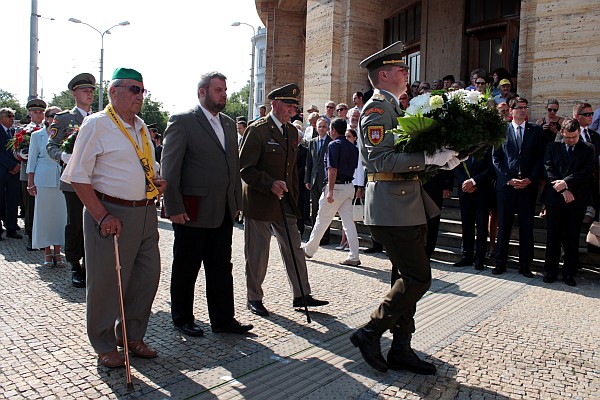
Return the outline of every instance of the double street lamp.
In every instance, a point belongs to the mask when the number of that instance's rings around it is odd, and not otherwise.
[[[255,44],[256,32],[255,27],[247,23],[241,22],[233,22],[230,26],[236,26],[245,25],[250,27],[253,31],[253,35],[251,40],[252,46],[252,51],[251,53],[252,57],[250,84],[248,110],[248,123],[253,119],[254,97],[254,76],[255,54]]]
[[[98,29],[91,25],[78,19],[73,18],[69,18],[68,22],[71,22],[79,24],[83,24],[88,26],[97,32],[101,35],[101,42],[100,65],[100,72],[99,95],[99,99],[98,103],[99,107],[99,111],[103,109],[103,98],[104,94],[103,81],[103,58],[104,46],[103,42],[105,34],[111,34],[110,29],[119,26],[126,26],[130,24],[127,20],[114,25],[107,29],[103,31],[98,30]]]

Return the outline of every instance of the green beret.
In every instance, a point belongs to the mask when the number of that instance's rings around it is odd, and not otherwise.
[[[117,68],[114,72],[112,76],[112,80],[119,79],[131,79],[139,82],[143,82],[142,75],[137,71],[133,69],[125,68]]]

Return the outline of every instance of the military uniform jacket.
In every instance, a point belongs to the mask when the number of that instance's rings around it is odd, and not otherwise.
[[[244,215],[252,219],[267,221],[281,221],[282,217],[278,198],[270,191],[274,180],[281,180],[286,182],[288,190],[287,196],[296,215],[300,217],[298,206],[299,184],[296,164],[298,139],[297,129],[289,123],[285,124],[287,132],[293,132],[292,137],[285,138],[271,117],[269,115],[256,121],[247,128],[240,152],[240,160],[241,176],[243,181],[242,190],[243,207]]]
[[[237,211],[241,209],[241,184],[235,121],[223,114],[219,114],[225,137],[225,150],[200,106],[187,112],[171,116],[165,134],[161,162],[161,169],[164,179],[168,182],[164,198],[165,209],[168,216],[176,215],[187,212],[191,220],[186,222],[185,226],[205,228],[218,228],[222,223],[226,211],[232,222]]]
[[[397,126],[397,119],[401,111],[393,96],[389,93],[375,89],[374,94],[363,108],[359,123],[359,147],[362,161],[368,173],[414,173],[425,169],[425,157],[423,152],[411,153],[397,153],[394,149],[395,138],[393,134],[386,132]],[[425,191],[420,180],[407,180],[405,181],[388,181],[368,182],[366,188],[365,215],[365,223],[369,225],[390,226],[413,226],[425,224],[427,219],[439,215],[439,209]]]
[[[56,161],[65,167],[61,160],[61,155],[63,151],[61,148],[62,143],[65,141],[72,132],[74,128],[78,128],[83,122],[84,118],[75,106],[73,109],[61,112],[56,114],[52,123],[48,128],[49,136],[49,140],[46,148],[49,156]],[[60,189],[63,191],[74,192],[74,190],[70,184],[68,184],[61,180],[60,185]]]

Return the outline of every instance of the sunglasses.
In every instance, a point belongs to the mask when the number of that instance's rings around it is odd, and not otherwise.
[[[348,109],[345,108],[340,108],[336,110],[338,112],[343,111]]]
[[[132,86],[114,86],[116,87],[120,87],[127,88],[132,94],[137,95],[141,93],[143,93],[144,97],[147,93],[147,90],[140,87],[141,86],[134,85],[130,85]]]
[[[585,113],[578,113],[579,117],[580,116],[590,117],[593,116],[593,112],[587,112]]]
[[[515,106],[517,107],[513,107],[513,109],[520,110],[525,110],[529,108],[528,106]]]
[[[479,81],[475,83],[478,85],[483,85],[487,83],[484,81]]]
[[[9,118],[15,118],[15,115],[11,114],[6,114],[6,117]]]
[[[326,106],[326,108],[332,108],[332,109],[336,107],[332,106]]]
[[[550,112],[556,112],[559,110],[556,108],[547,108],[547,111]]]

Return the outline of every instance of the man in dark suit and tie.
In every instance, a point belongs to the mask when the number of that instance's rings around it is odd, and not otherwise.
[[[72,155],[63,150],[62,144],[70,135],[78,131],[85,117],[91,114],[91,107],[96,82],[94,76],[88,73],[77,74],[69,83],[68,88],[75,100],[76,106],[72,109],[57,113],[49,128],[49,140],[46,146],[48,155],[65,168]],[[86,288],[86,278],[85,269],[79,260],[85,261],[83,226],[83,204],[71,185],[61,180],[60,187],[65,197],[67,208],[67,224],[65,228],[65,257],[72,267],[72,285],[79,288]]]
[[[462,259],[453,265],[457,267],[474,265],[476,270],[483,270],[487,245],[488,224],[489,216],[489,201],[490,193],[493,189],[492,180],[494,176],[491,159],[491,148],[482,159],[477,159],[472,155],[453,170],[458,182],[458,193],[462,227]]]
[[[573,118],[579,122],[580,128],[580,140],[591,146],[595,152],[595,158],[591,189],[592,199],[588,205],[589,211],[588,223],[594,219],[598,222],[600,211],[600,188],[598,182],[598,177],[600,173],[599,156],[600,158],[600,134],[591,128],[594,113],[590,104],[585,102],[578,102],[573,108]],[[597,252],[595,246],[589,245],[587,250]],[[595,218],[593,218],[592,214],[595,214]],[[592,207],[594,211],[591,211]]]
[[[7,142],[14,136],[14,126],[15,111],[9,108],[0,108],[0,204],[3,208],[0,213],[2,217],[8,237],[21,239],[23,237],[17,233],[18,226],[17,221],[19,194],[20,185],[19,180],[20,164],[15,158],[12,150],[6,149]],[[1,233],[4,231],[0,227],[0,240],[2,240]]]
[[[165,135],[163,146],[161,171],[168,184],[164,197],[165,210],[173,225],[174,234],[173,259],[171,285],[171,309],[173,322],[182,333],[192,336],[203,336],[203,331],[195,322],[193,313],[194,289],[200,267],[204,263],[206,282],[206,295],[212,332],[247,333],[253,326],[240,324],[234,317],[234,298],[231,256],[232,246],[233,222],[241,210],[241,182],[235,121],[222,113],[227,101],[226,76],[217,72],[203,74],[198,85],[199,104],[192,110],[171,116]]]
[[[542,128],[537,125],[526,122],[528,110],[528,101],[524,98],[518,97],[510,101],[510,113],[513,119],[507,128],[506,141],[500,147],[493,149],[493,162],[497,177],[496,185],[499,219],[498,244],[496,254],[496,265],[492,272],[495,276],[506,271],[510,238],[514,213],[518,214],[519,232],[519,272],[526,277],[533,277],[530,267],[533,257],[534,244],[533,233],[534,210],[538,189],[538,181],[541,177],[543,172],[543,156],[546,143]]]
[[[313,228],[315,224],[319,208],[319,201],[325,185],[325,173],[324,156],[327,149],[328,145],[332,140],[328,133],[329,122],[324,117],[320,117],[317,121],[316,128],[317,126],[318,137],[310,140],[306,165],[305,178],[304,180],[306,188],[310,190],[310,195],[312,204],[311,209],[311,217]],[[330,241],[330,229],[328,228],[320,242],[321,245],[327,245]]]
[[[549,143],[545,152],[544,163],[547,180],[541,200],[546,205],[547,239],[544,282],[551,283],[557,278],[561,249],[561,243],[564,248],[564,262],[562,274],[564,282],[571,287],[576,285],[574,278],[578,267],[579,239],[583,216],[591,199],[590,184],[594,169],[594,149],[580,140],[579,123],[574,119],[568,118],[563,122],[560,132],[563,141]]]

